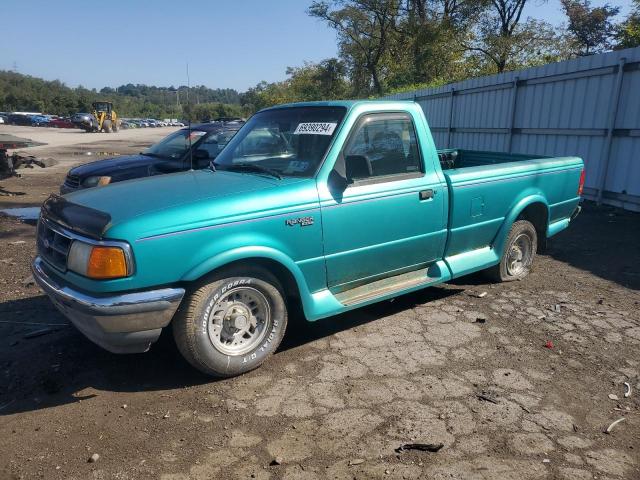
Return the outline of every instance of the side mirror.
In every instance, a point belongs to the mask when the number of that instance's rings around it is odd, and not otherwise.
[[[360,155],[349,155],[345,157],[345,167],[346,177],[351,182],[356,179],[367,178],[372,176],[372,168],[370,160],[366,156]]]
[[[330,172],[328,179],[328,185],[331,191],[338,192],[344,192],[348,186],[351,182],[337,171],[335,169]]]

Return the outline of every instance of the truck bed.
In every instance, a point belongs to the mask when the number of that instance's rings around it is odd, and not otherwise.
[[[437,151],[449,191],[449,233],[445,257],[453,257],[487,248],[493,245],[505,220],[505,214],[513,209],[515,201],[523,195],[539,197],[546,210],[544,225],[549,225],[550,231],[537,232],[542,238],[562,228],[575,209],[579,199],[576,189],[582,168],[582,160],[576,157],[553,157],[451,149]],[[460,268],[460,272],[466,272],[465,268]]]
[[[511,154],[499,152],[479,151],[460,149],[444,149],[442,150],[436,150],[443,170],[447,170],[499,164],[517,162],[535,159],[551,158],[546,156],[519,154]]]

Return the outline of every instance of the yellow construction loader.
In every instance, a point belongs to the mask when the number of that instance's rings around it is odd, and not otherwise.
[[[110,133],[119,131],[119,120],[111,102],[92,102],[93,111],[92,113],[94,118],[83,119],[82,126],[87,132],[103,132]]]

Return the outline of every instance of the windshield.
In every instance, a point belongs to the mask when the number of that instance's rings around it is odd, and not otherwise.
[[[189,137],[189,130],[180,130],[168,136],[156,144],[141,152],[146,155],[175,159],[181,158],[185,154],[189,148],[190,144],[192,145],[199,141],[207,132],[196,130],[191,130]]]
[[[255,114],[229,143],[216,159],[215,166],[221,169],[234,169],[234,166],[248,164],[270,170],[284,176],[299,176],[308,177],[313,175],[322,161],[333,138],[346,112],[345,107],[293,107],[266,111]]]

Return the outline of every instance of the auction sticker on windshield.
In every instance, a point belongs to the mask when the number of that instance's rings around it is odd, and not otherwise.
[[[332,135],[338,123],[316,122],[311,122],[309,123],[301,123],[298,125],[293,133],[295,135],[307,134],[318,135]]]

